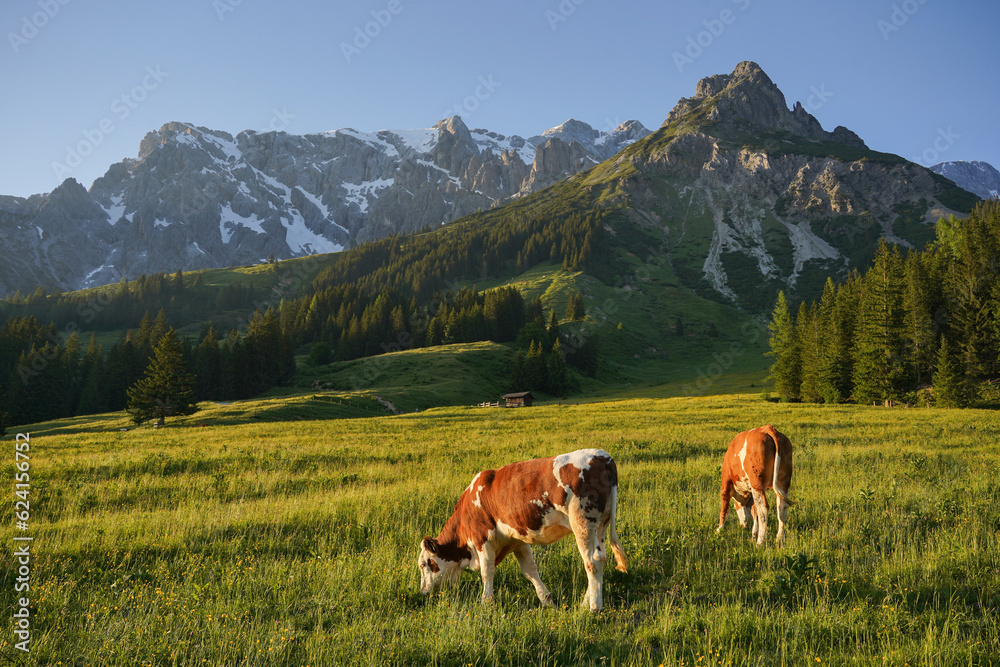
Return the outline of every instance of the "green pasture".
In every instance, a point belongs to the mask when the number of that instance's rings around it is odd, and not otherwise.
[[[14,531],[12,503],[0,537],[9,547],[15,533],[33,535],[30,583],[32,642],[27,656],[13,648],[14,560],[10,547],[0,556],[0,603],[6,611],[0,653],[20,665],[260,665],[988,665],[1000,662],[1000,488],[1000,423],[993,412],[772,404],[746,394],[703,398],[638,398],[513,410],[453,407],[394,416],[331,419],[344,405],[301,397],[217,405],[161,429],[118,430],[131,426],[120,414],[31,426],[30,530]],[[620,477],[618,531],[630,563],[627,575],[607,568],[604,611],[594,615],[579,606],[587,581],[572,539],[534,549],[541,576],[558,600],[555,608],[542,608],[512,559],[497,568],[495,603],[483,606],[479,577],[466,572],[457,587],[425,599],[418,594],[417,541],[439,530],[474,472],[513,461],[591,447],[605,448],[617,459]],[[732,516],[717,536],[719,460],[733,434],[771,422],[790,437],[795,448],[788,537],[784,546],[755,547]],[[10,433],[4,442],[2,474],[13,490],[14,442]]]

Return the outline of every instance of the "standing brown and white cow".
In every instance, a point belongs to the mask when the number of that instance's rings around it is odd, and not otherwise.
[[[792,475],[792,447],[788,438],[769,424],[737,435],[730,443],[722,464],[720,517],[717,532],[721,531],[730,507],[730,498],[737,502],[737,513],[741,526],[746,527],[749,511],[753,538],[757,540],[757,545],[764,545],[766,533],[769,508],[765,491],[772,487],[777,498],[778,530],[775,539],[777,543],[783,540],[788,508],[792,503],[788,496]]]
[[[552,604],[552,595],[541,581],[529,544],[551,544],[572,532],[575,537],[589,580],[584,602],[592,610],[601,610],[606,531],[620,571],[626,572],[627,561],[616,536],[617,469],[613,458],[603,450],[587,449],[552,457],[519,462],[478,473],[462,494],[452,515],[436,538],[426,537],[421,542],[418,563],[421,575],[421,592],[427,594],[444,582],[455,583],[464,568],[479,570],[483,584],[483,602],[492,599],[495,567],[510,553],[516,557],[523,573],[534,586],[542,604]]]

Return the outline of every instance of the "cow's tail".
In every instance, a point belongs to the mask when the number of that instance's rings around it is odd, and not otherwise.
[[[775,452],[772,483],[772,487],[777,495],[781,497],[789,506],[795,503],[787,496],[788,489],[780,489],[778,482],[778,477],[781,460],[781,443],[778,432],[772,425],[769,424],[763,427],[764,432],[772,438],[775,446]]]
[[[608,532],[608,541],[614,554],[616,562],[616,570],[623,572],[627,572],[627,558],[618,540],[616,529],[617,499],[617,485],[612,490],[611,515]]]

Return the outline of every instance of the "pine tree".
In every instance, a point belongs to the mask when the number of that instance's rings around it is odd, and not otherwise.
[[[998,251],[988,222],[982,219],[987,207],[977,207],[968,219],[960,222],[958,227],[952,230],[951,246],[953,257],[947,277],[947,289],[952,345],[957,348],[964,372],[972,378],[982,377],[993,364],[995,346],[989,335],[990,321],[987,303],[996,269]]]
[[[770,369],[769,379],[773,380],[775,393],[784,401],[798,400],[801,381],[801,365],[798,341],[792,317],[783,291],[780,291],[769,328],[771,335],[769,342],[770,350],[767,354],[776,358]]]
[[[900,398],[905,369],[902,346],[903,313],[902,306],[902,268],[898,248],[881,240],[876,251],[875,263],[866,275],[863,284],[855,342],[854,387],[855,398],[860,403],[870,404],[879,402],[889,405]]]
[[[569,297],[565,314],[565,318],[570,321],[575,321],[584,319],[585,315],[585,306],[583,296],[579,293],[575,293]]]
[[[935,357],[934,344],[937,338],[932,312],[931,288],[921,254],[916,252],[910,252],[907,256],[904,269],[905,283],[903,295],[903,340],[906,351],[911,383],[915,388],[929,380]]]
[[[217,400],[223,397],[222,356],[219,346],[219,342],[213,326],[210,325],[201,340],[195,352],[195,392],[197,400]]]
[[[942,336],[937,355],[937,367],[933,375],[933,382],[935,405],[942,407],[966,407],[971,404],[974,397],[972,385],[963,373],[956,353],[946,338]]]
[[[840,403],[847,397],[849,390],[843,376],[843,367],[849,363],[848,354],[849,345],[837,306],[836,288],[831,278],[827,278],[817,312],[817,316],[820,338],[816,384],[816,391],[825,403]]]
[[[559,322],[555,310],[551,310],[550,313],[550,319],[546,331],[548,335],[548,341],[550,345],[558,342],[560,334]]]
[[[197,410],[193,388],[194,380],[183,359],[182,347],[172,327],[162,337],[153,352],[153,358],[143,378],[127,391],[128,412],[137,425],[155,417],[158,426],[163,426],[166,417],[171,416],[192,414]]]
[[[546,359],[544,353],[541,343],[537,341],[533,341],[530,345],[525,367],[527,384],[530,390],[544,390],[548,384]]]
[[[816,403],[821,401],[820,383],[821,350],[823,344],[817,309],[814,305],[807,305],[804,301],[800,306],[796,321],[796,331],[800,353],[801,372],[800,393],[801,400]]]
[[[547,389],[548,393],[558,396],[564,396],[568,388],[569,380],[569,375],[564,356],[564,351],[560,341],[556,340],[553,345],[547,361]]]
[[[511,383],[510,387],[511,391],[524,391],[528,383],[527,376],[526,363],[523,351],[519,349],[516,354],[511,373]]]

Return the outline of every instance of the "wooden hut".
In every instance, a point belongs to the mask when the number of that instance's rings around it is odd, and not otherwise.
[[[506,394],[502,397],[505,401],[505,407],[511,408],[522,407],[530,407],[535,399],[531,392],[516,392]]]

